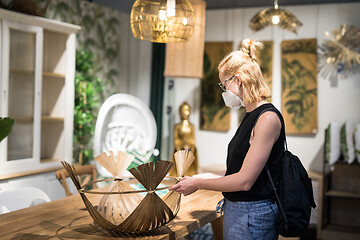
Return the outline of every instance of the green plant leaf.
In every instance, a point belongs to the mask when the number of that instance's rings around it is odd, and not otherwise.
[[[87,50],[81,49],[77,50],[76,59],[75,89],[74,123],[73,154],[74,158],[74,162],[79,162],[82,164],[88,164],[93,159],[92,142],[98,109],[103,95],[103,89],[100,78],[96,76],[96,72],[94,70],[94,54]]]
[[[11,132],[13,124],[14,124],[14,119],[12,119],[7,117],[5,118],[0,118],[0,142]]]

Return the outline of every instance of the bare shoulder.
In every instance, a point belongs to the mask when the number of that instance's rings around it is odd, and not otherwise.
[[[281,122],[278,115],[275,112],[271,111],[267,111],[260,116],[257,123],[255,127],[256,129],[260,129],[260,131],[272,132],[273,133],[280,132],[281,126]]]
[[[258,121],[260,123],[268,125],[268,124],[274,126],[280,126],[281,128],[281,123],[279,117],[275,112],[271,111],[266,111],[268,112],[263,113],[260,117]]]

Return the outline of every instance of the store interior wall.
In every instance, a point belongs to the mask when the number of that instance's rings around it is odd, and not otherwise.
[[[331,32],[342,24],[352,24],[359,27],[360,21],[360,3],[347,3],[345,4],[333,4],[309,5],[286,7],[304,24],[299,30],[298,35],[281,29],[277,27],[268,27],[254,34],[248,26],[251,18],[262,8],[248,8],[224,10],[208,10],[206,16],[206,41],[233,41],[234,51],[244,38],[251,38],[259,40],[274,40],[272,102],[281,111],[281,53],[280,44],[284,40],[316,38],[319,46],[325,38],[325,31]],[[349,121],[360,124],[360,109],[358,105],[360,101],[360,72],[358,74],[347,79],[338,79],[331,81],[318,75],[318,132],[314,135],[303,136],[299,135],[287,136],[289,150],[298,155],[306,168],[316,171],[322,171],[325,129],[330,122],[335,121],[342,123]],[[215,164],[225,168],[227,152],[227,146],[238,126],[238,112],[232,109],[230,130],[227,132],[200,131],[200,79],[172,78],[167,78],[166,88],[171,79],[173,89],[171,94],[167,93],[165,103],[172,107],[171,113],[165,114],[168,110],[165,104],[164,109],[165,118],[163,124],[169,122],[168,126],[163,126],[163,139],[171,140],[166,147],[172,148],[172,141],[171,128],[180,121],[178,109],[182,101],[187,101],[193,109],[189,119],[195,126],[196,143],[200,168]],[[171,153],[173,149],[162,149],[167,153]],[[220,92],[206,94],[222,94]]]
[[[127,87],[117,89],[119,93],[128,93],[133,95],[139,98],[143,101],[149,106],[150,104],[151,65],[152,51],[152,43],[148,41],[144,41],[134,38],[130,26],[130,15],[126,13],[121,13],[121,21],[123,28],[122,30],[124,33],[121,40],[121,66],[119,66],[121,72],[119,81],[124,82]]]

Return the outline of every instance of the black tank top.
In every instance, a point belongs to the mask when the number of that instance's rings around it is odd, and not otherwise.
[[[281,129],[279,137],[274,144],[269,157],[266,163],[273,179],[275,184],[278,182],[281,170],[281,163],[283,158],[285,134],[284,121],[281,114],[271,103],[267,103],[258,107],[252,111],[245,114],[245,116],[228,146],[227,165],[227,170],[225,175],[230,175],[239,172],[250,146],[249,139],[256,120],[259,115],[264,109],[270,108],[274,108],[281,122]],[[230,201],[254,201],[270,199],[271,200],[276,200],[275,195],[265,169],[263,169],[259,176],[249,191],[227,192],[223,192],[223,196]],[[262,134],[258,132],[255,134]]]

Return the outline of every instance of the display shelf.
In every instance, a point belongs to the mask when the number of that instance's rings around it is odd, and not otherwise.
[[[39,160],[42,162],[40,163],[54,162],[58,162],[62,160],[63,159],[51,158],[46,158]]]
[[[65,74],[50,72],[43,72],[43,75],[44,77],[55,78],[65,79]]]
[[[63,117],[57,117],[47,116],[43,116],[41,117],[42,121],[51,122],[62,122],[66,119]]]
[[[60,121],[44,121],[41,127],[41,144],[40,161],[41,163],[48,162],[53,162],[57,161],[64,160],[63,153],[65,149],[65,141],[64,122]]]
[[[19,116],[21,117],[11,117],[14,119],[15,123],[32,123],[33,121],[33,117]]]
[[[321,229],[318,238],[323,239],[345,240],[356,239],[360,239],[360,218],[358,217],[360,214],[360,206],[359,202],[360,196],[360,165],[357,163],[349,164],[340,158],[337,162],[331,165],[324,160],[323,185],[323,199],[322,201],[323,205],[321,213]]]
[[[343,226],[339,225],[327,225],[322,231],[322,239],[331,240],[350,240],[359,239],[360,231],[360,229],[356,227]]]
[[[349,198],[360,199],[360,193],[348,192],[344,191],[332,190],[331,190],[326,192],[326,196],[333,197]]]
[[[28,75],[33,75],[36,73],[32,70],[18,69],[11,69],[10,72],[11,74],[15,74]]]
[[[61,73],[51,72],[47,72],[45,71],[42,73],[43,77],[50,78],[54,78],[65,79],[66,75]],[[10,72],[11,74],[28,75],[33,75],[36,73],[32,70],[18,69],[11,69]]]
[[[8,116],[15,119],[15,123],[9,136],[0,143],[0,176],[15,176],[19,172],[34,172],[61,165],[60,160],[72,161],[73,116],[74,102],[74,88],[76,41],[76,34],[81,27],[56,21],[50,21],[45,18],[31,16],[0,9],[0,43],[0,51],[1,55],[0,64],[1,71],[0,92],[1,99],[0,114],[4,116]]]

